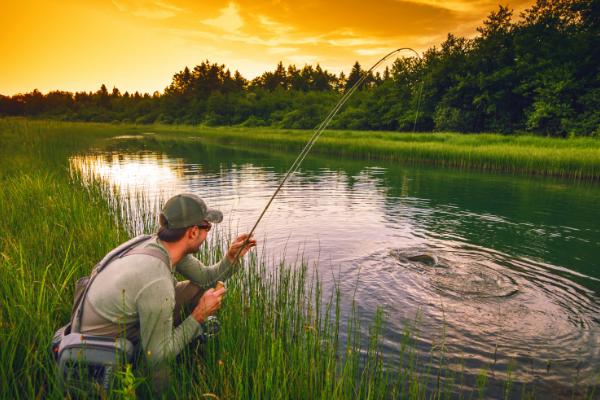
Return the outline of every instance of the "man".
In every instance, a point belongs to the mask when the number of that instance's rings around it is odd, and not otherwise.
[[[215,313],[220,307],[225,288],[213,289],[216,283],[230,277],[236,268],[237,257],[243,256],[257,243],[246,234],[239,235],[230,247],[222,261],[212,266],[205,266],[191,254],[197,252],[206,238],[212,223],[222,222],[222,212],[207,207],[203,200],[193,194],[180,194],[167,201],[160,216],[160,228],[157,234],[135,246],[136,251],[130,255],[113,260],[94,280],[84,301],[81,330],[85,334],[116,337],[123,334],[134,343],[140,345],[150,366],[160,366],[177,355],[186,345],[203,333],[203,324],[209,316]],[[181,322],[181,314],[186,305],[193,307],[191,314]],[[173,274],[175,270],[189,280],[178,282]]]

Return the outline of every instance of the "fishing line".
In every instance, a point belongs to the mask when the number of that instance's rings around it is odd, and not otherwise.
[[[424,80],[422,80],[419,92],[419,96],[418,96],[416,113],[414,122],[413,131],[414,132],[416,132],[416,128],[418,116],[420,108],[420,106],[422,95],[424,84]]]
[[[321,123],[315,128],[314,132],[310,138],[287,171],[283,178],[270,198],[249,233],[248,237],[245,242],[240,248],[235,258],[236,259],[249,240],[268,209],[279,192],[289,177],[296,172],[300,165],[306,157],[321,134],[342,107],[352,95],[364,82],[378,66],[392,56],[400,52],[405,50],[413,52],[419,58],[421,57],[414,49],[405,47],[397,49],[389,53],[376,62],[370,69],[363,73],[361,77],[344,94]]]

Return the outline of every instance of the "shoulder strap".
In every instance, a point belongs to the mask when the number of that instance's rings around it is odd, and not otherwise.
[[[105,257],[96,265],[95,270],[98,273],[102,271],[108,264],[116,258],[120,257],[132,249],[139,244],[151,238],[151,235],[139,235],[123,243],[115,248],[105,255]]]
[[[75,312],[71,319],[72,321],[72,332],[80,332],[84,305],[86,297],[92,282],[101,271],[115,259],[120,257],[131,251],[137,245],[151,238],[151,235],[140,235],[120,245],[106,254],[103,258],[94,268],[83,292],[75,306]],[[162,254],[159,258],[162,260]],[[76,319],[77,324],[74,324]]]
[[[119,257],[121,258],[127,256],[140,254],[142,255],[146,255],[154,257],[160,260],[168,266],[170,266],[170,260],[169,256],[162,251],[157,248],[147,247],[141,248],[134,248]]]

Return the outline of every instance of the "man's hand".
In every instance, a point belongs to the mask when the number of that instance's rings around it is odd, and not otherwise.
[[[222,298],[227,289],[223,287],[216,290],[212,288],[207,290],[202,296],[199,301],[197,305],[192,312],[192,316],[200,323],[204,322],[208,316],[212,315],[221,308],[221,304]]]
[[[230,263],[234,263],[237,261],[236,258],[238,255],[243,257],[252,247],[256,246],[256,240],[252,238],[247,234],[240,234],[231,245],[227,253],[227,258]]]

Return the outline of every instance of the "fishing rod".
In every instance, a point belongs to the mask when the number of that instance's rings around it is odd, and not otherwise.
[[[292,174],[295,173],[320,136],[321,134],[338,112],[353,94],[379,65],[394,55],[405,50],[413,52],[420,59],[420,55],[412,48],[404,47],[392,51],[373,64],[370,69],[363,73],[361,77],[344,94],[321,123],[315,128],[314,132],[304,147],[290,167],[263,209],[254,225],[250,231],[248,237],[238,251],[234,259],[237,259],[242,250],[246,245],[252,236],[255,230],[275,198],[285,183]]]

